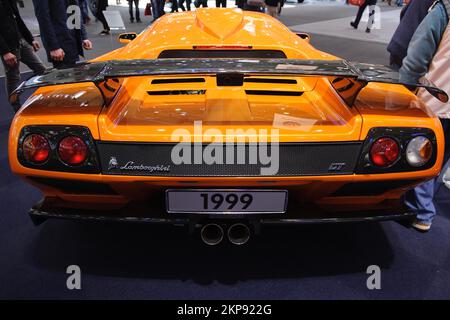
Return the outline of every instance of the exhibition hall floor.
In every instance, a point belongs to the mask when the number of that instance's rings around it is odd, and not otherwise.
[[[7,137],[12,114],[4,92],[4,77],[0,78],[0,298],[111,299],[369,299],[450,299],[450,191],[443,187],[439,190],[437,202],[439,213],[429,234],[421,234],[394,222],[264,228],[262,234],[243,247],[224,245],[211,248],[201,242],[198,235],[190,236],[181,228],[133,224],[91,223],[51,220],[35,228],[26,212],[41,196],[39,192],[10,173],[7,155]],[[324,34],[312,34],[312,44],[323,50],[351,60],[386,64],[388,57],[384,44],[379,41],[364,41]],[[351,19],[355,8],[343,7],[334,16],[330,9],[327,15],[316,8],[315,20],[311,18],[307,23],[346,18]],[[78,265],[81,270],[81,290],[68,290],[66,268],[70,265]],[[367,289],[367,268],[372,265],[381,267],[381,290]],[[294,19],[295,10],[301,11],[301,6],[296,6],[287,11],[281,18],[292,27],[304,23]],[[98,38],[97,45],[106,50],[110,40]]]

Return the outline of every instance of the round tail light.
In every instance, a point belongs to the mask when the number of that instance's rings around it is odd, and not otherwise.
[[[88,148],[85,142],[80,138],[76,136],[68,136],[60,141],[58,149],[58,154],[61,160],[65,163],[73,166],[82,164],[86,159],[88,155]]]
[[[29,134],[24,140],[22,145],[23,155],[26,161],[37,164],[46,162],[49,156],[50,152],[50,148],[48,140],[42,135],[38,134]]]
[[[430,140],[423,136],[418,136],[412,139],[411,139],[407,146],[406,153],[406,159],[409,165],[416,167],[420,167],[426,164],[431,159],[433,151],[433,146]]]
[[[380,138],[373,143],[370,152],[370,157],[373,164],[380,167],[387,167],[391,165],[398,159],[399,155],[399,145],[394,139],[390,138]]]

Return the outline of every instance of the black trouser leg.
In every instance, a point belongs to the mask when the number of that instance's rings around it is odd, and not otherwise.
[[[358,11],[357,14],[356,18],[354,22],[357,28],[357,26],[358,26],[363,14],[365,9],[367,6],[367,1],[361,6],[360,6]]]
[[[179,0],[172,0],[172,8],[171,12],[178,12],[178,5],[177,1]]]
[[[96,18],[102,23],[104,30],[108,30],[109,31],[110,29],[108,25],[105,17],[103,13],[104,10],[106,10],[106,7],[99,7],[96,14]]]
[[[225,9],[226,5],[226,0],[216,0],[216,7],[224,7]]]
[[[133,10],[133,1],[130,1],[128,2],[129,6],[129,11],[130,21],[134,21]]]
[[[21,79],[20,74],[20,54],[19,50],[14,50],[10,52],[15,55],[18,61],[16,65],[13,67],[9,67],[11,66],[7,65],[2,56],[1,57],[2,62],[4,67],[6,79],[5,83],[7,95],[9,96],[20,84]],[[17,100],[12,106],[15,114],[18,110],[19,110],[21,105],[19,100]]]
[[[186,0],[179,0],[178,5],[179,9],[180,7],[182,11],[186,11],[186,8],[184,6],[184,1]]]
[[[37,75],[43,74],[46,70],[46,68],[34,51],[33,47],[27,42],[25,40],[21,40],[20,55],[20,61],[26,65],[32,70],[33,70],[34,74]]]
[[[134,0],[135,6],[135,12],[136,20],[139,21],[140,21],[140,13],[139,4],[139,0]]]

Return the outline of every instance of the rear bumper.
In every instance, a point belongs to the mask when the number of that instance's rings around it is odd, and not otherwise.
[[[140,209],[127,208],[115,211],[116,210],[107,211],[65,208],[53,208],[46,206],[44,201],[37,204],[29,210],[29,214],[33,222],[37,225],[49,219],[62,219],[92,221],[147,223],[156,224],[189,225],[201,224],[205,221],[217,220],[222,221],[246,220],[263,225],[304,224],[317,224],[334,223],[357,222],[368,222],[411,219],[415,218],[415,213],[404,209],[375,210],[365,211],[337,212],[331,213],[309,208],[305,210],[299,208],[299,213],[288,212],[284,214],[240,215],[216,215],[182,214],[171,214],[164,212],[153,212],[150,214],[143,214]]]

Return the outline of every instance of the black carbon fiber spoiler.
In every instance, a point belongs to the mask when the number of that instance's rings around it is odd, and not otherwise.
[[[105,97],[105,86],[101,85],[107,81],[113,79],[141,76],[182,75],[196,74],[201,75],[214,75],[225,79],[229,74],[234,80],[238,76],[264,75],[281,76],[287,75],[302,76],[315,76],[332,77],[331,82],[339,95],[351,106],[361,89],[370,82],[374,82],[403,85],[412,90],[419,88],[424,88],[432,95],[442,102],[448,102],[448,95],[442,90],[436,87],[431,83],[426,81],[421,83],[404,83],[400,82],[398,73],[385,66],[349,62],[344,60],[303,60],[281,59],[159,59],[155,60],[119,60],[81,64],[74,68],[59,70],[51,70],[41,76],[35,76],[24,82],[11,94],[10,101],[14,102],[24,90],[34,88],[49,86],[88,82],[94,82]]]

